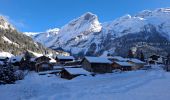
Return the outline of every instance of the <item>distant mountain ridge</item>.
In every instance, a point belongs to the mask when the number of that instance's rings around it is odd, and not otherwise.
[[[77,18],[71,21],[67,24],[62,27],[56,32],[51,31],[51,33],[55,33],[53,34],[49,34],[49,32],[44,32],[44,34],[39,34],[32,36],[33,39],[43,44],[47,47],[54,49],[62,48],[62,49],[71,53],[75,55],[101,55],[105,52],[106,54],[106,52],[110,54],[125,55],[129,49],[134,48],[135,48],[135,51],[142,50],[146,53],[150,53],[148,52],[151,51],[154,53],[160,53],[164,55],[168,52],[170,52],[169,44],[170,40],[170,8],[160,8],[152,11],[146,10],[145,10],[133,16],[129,15],[124,16],[109,22],[100,23],[97,16],[96,15],[89,12],[88,12]],[[46,41],[41,41],[41,40],[45,40]],[[157,44],[161,44],[162,45],[157,45]],[[44,39],[44,35],[46,36]]]

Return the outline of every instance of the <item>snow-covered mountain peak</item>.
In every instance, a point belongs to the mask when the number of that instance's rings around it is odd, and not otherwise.
[[[96,15],[89,12],[86,13],[79,17],[69,22],[69,23],[62,27],[60,31],[63,33],[64,32],[69,33],[67,32],[71,33],[75,32],[73,33],[79,33],[77,34],[84,32],[82,31],[87,32],[85,31],[92,32],[97,32],[101,31],[101,27],[102,28],[98,20],[98,17]]]
[[[54,29],[49,29],[45,32],[50,33],[54,33],[58,34],[58,33],[60,29],[58,28],[52,28]]]
[[[170,8],[158,8],[160,9],[156,9],[155,12],[159,12],[170,13]]]
[[[0,28],[5,29],[10,29],[15,30],[15,29],[8,21],[5,17],[1,16],[0,17]]]
[[[145,10],[135,15],[126,15],[109,22],[100,23],[97,16],[94,14],[90,12],[88,12],[84,14],[79,17],[74,19],[67,24],[63,26],[60,30],[56,29],[51,29],[46,32],[46,36],[45,34],[40,34],[33,37],[34,39],[35,40],[43,44],[47,47],[49,47],[53,49],[61,49],[61,48],[66,51],[70,52],[73,54],[83,53],[88,55],[101,53],[105,51],[109,52],[113,52],[117,49],[117,45],[116,43],[122,42],[121,39],[124,41],[129,41],[129,39],[135,39],[130,37],[132,36],[135,37],[137,42],[144,41],[148,42],[148,38],[150,37],[152,39],[156,37],[157,39],[162,38],[166,38],[170,41],[170,27],[169,29],[170,24],[168,23],[170,20],[170,8],[158,8],[160,9],[152,10]],[[57,34],[50,34],[51,32],[53,33],[57,32]],[[129,43],[130,46],[133,43]],[[123,40],[124,38],[128,40]],[[125,37],[127,36],[128,38]]]
[[[60,43],[64,43],[66,41],[71,40],[77,38],[77,36],[81,36],[83,38],[92,33],[99,32],[101,31],[102,27],[99,21],[97,16],[96,15],[89,12],[86,13],[79,17],[71,21],[60,29],[58,37],[60,38]]]

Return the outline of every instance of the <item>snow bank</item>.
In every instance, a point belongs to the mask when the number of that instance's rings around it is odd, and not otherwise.
[[[7,57],[11,58],[13,55],[14,57],[14,55],[8,52],[0,52],[0,57]]]
[[[170,73],[165,72],[160,69],[154,69],[145,71],[144,70],[125,72],[116,74],[116,73],[105,74],[101,74],[94,76],[96,77],[88,76],[82,76],[75,78],[72,80],[68,80],[62,79],[54,75],[39,75],[36,73],[30,73],[26,76],[24,80],[19,81],[15,84],[10,85],[6,85],[0,86],[0,90],[4,92],[0,92],[0,97],[4,100],[59,100],[113,100],[133,100],[131,99],[138,100],[169,100],[170,96],[169,94],[170,90]]]

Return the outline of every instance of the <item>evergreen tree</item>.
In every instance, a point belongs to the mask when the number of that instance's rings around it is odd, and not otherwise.
[[[167,56],[167,65],[170,65],[170,52]]]
[[[129,50],[128,54],[128,58],[134,58],[134,56],[132,50]]]
[[[140,56],[140,60],[143,61],[145,60],[143,52],[141,50]]]
[[[3,64],[5,65],[1,65],[0,70],[0,83],[10,84],[15,82],[16,80],[15,73],[14,75],[15,70],[14,72],[14,67],[10,64]]]

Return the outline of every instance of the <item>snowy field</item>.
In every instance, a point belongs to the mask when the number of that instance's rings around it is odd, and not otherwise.
[[[146,70],[130,71],[131,72],[114,73],[108,74],[98,75],[94,77],[90,76],[81,76],[76,78],[72,80],[68,80],[62,79],[57,76],[53,75],[39,75],[36,73],[32,72],[27,75],[24,80],[18,81],[14,84],[10,85],[0,85],[0,100],[170,100],[170,73],[169,73],[157,68],[157,69]]]

